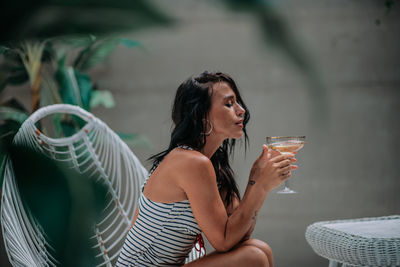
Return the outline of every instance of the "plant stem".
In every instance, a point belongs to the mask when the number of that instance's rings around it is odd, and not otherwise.
[[[40,75],[42,67],[42,63],[40,63],[38,70],[36,74],[35,80],[32,86],[32,91],[31,89],[32,97],[32,112],[36,111],[39,107],[40,101],[40,84],[41,82]]]

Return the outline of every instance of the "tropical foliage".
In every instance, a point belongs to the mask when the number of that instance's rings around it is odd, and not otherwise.
[[[111,91],[99,89],[88,73],[90,69],[105,60],[118,45],[129,47],[140,47],[139,42],[117,37],[109,37],[99,39],[91,35],[79,37],[64,39],[50,39],[42,41],[25,41],[17,47],[10,47],[2,46],[1,51],[4,60],[0,64],[2,72],[0,83],[0,93],[7,85],[16,85],[28,83],[31,94],[31,104],[30,111],[33,112],[40,107],[57,103],[63,103],[77,105],[87,110],[100,105],[110,108],[115,106]],[[3,167],[5,158],[5,146],[11,142],[12,138],[20,126],[30,113],[18,99],[14,98],[0,105],[0,118],[3,122],[1,126],[0,141],[2,151],[0,160]],[[70,136],[81,126],[82,122],[72,116],[54,116],[50,125],[55,129],[48,129],[38,124],[44,133],[52,131],[55,137]],[[137,135],[129,134],[123,134],[124,140],[131,141],[136,139]]]

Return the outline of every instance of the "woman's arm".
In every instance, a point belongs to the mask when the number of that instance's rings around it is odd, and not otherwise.
[[[286,179],[290,177],[291,161],[292,155],[282,155],[277,152],[268,153],[268,149],[264,146],[263,152],[254,164],[250,176],[251,185],[247,188],[242,200],[230,217],[228,215],[218,191],[215,173],[211,161],[199,152],[192,152],[190,157],[185,157],[180,164],[180,175],[182,175],[179,184],[186,194],[191,204],[192,210],[197,221],[200,227],[213,247],[218,251],[228,251],[242,239],[255,222],[256,216],[266,197],[269,191],[279,185]]]
[[[237,195],[235,193],[232,201],[228,207],[224,202],[228,217],[232,215],[232,213],[236,210],[240,203],[240,201]],[[252,223],[249,229],[245,235],[240,242],[250,239],[252,233],[255,227],[257,217]],[[223,193],[222,195],[222,199],[225,199],[225,195]]]

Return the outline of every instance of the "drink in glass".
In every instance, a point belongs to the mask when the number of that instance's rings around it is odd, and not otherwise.
[[[266,143],[269,149],[272,149],[278,151],[282,154],[290,154],[295,152],[299,150],[304,146],[305,142],[305,136],[270,136],[266,138]],[[284,189],[277,192],[277,193],[286,194],[296,193],[295,191],[289,188],[289,183],[288,179],[286,179],[284,185]]]

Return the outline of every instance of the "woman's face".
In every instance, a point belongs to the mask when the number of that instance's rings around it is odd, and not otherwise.
[[[243,134],[243,116],[245,111],[237,102],[236,96],[234,92],[231,88],[228,83],[224,82],[217,82],[213,86],[210,111],[208,117],[213,126],[211,134],[223,140],[230,138],[239,139]],[[207,131],[211,130],[209,129],[210,125],[207,125]]]

